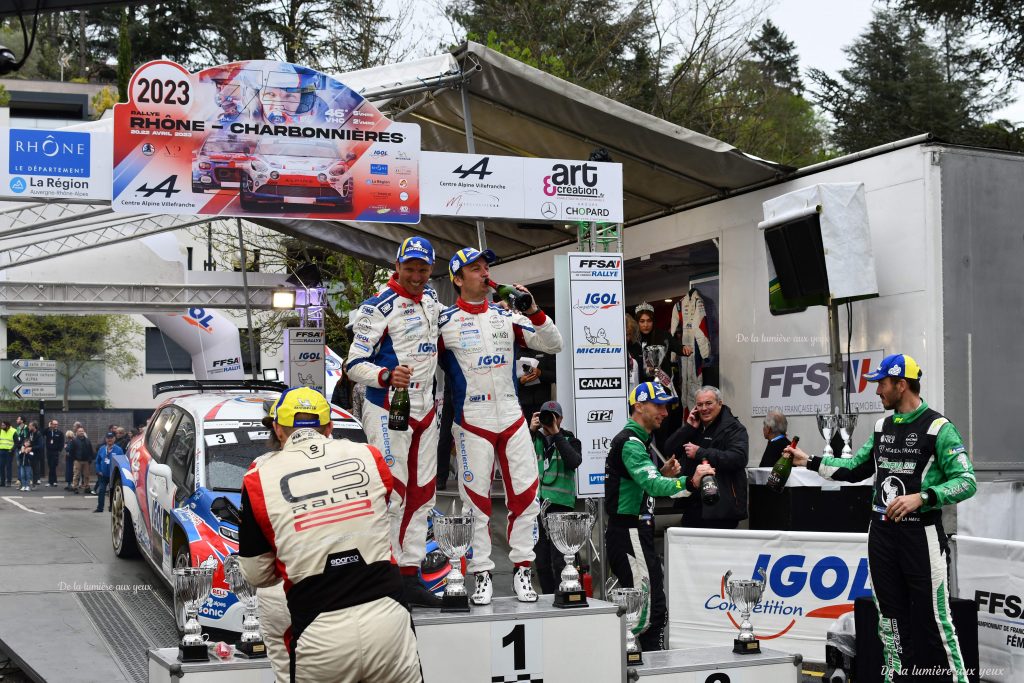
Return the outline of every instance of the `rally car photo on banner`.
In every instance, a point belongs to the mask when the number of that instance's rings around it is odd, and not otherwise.
[[[226,390],[221,388],[232,381],[202,382],[190,380],[158,384],[153,391],[191,391],[165,400],[154,412],[144,432],[133,439],[126,455],[116,456],[111,470],[110,493],[111,534],[114,553],[121,558],[144,556],[161,579],[173,587],[173,568],[208,565],[214,566],[213,590],[198,614],[202,626],[240,632],[243,608],[225,580],[222,561],[238,550],[238,529],[242,478],[254,459],[266,452],[270,431],[261,423],[269,406],[278,400],[281,391],[272,383],[259,383],[259,390]],[[428,547],[429,554],[421,570],[421,580],[429,590],[442,591],[450,565],[432,542]],[[366,442],[360,423],[346,411],[332,405],[333,437]],[[180,629],[183,624],[183,606],[176,602],[174,611]]]
[[[332,77],[309,67],[266,60],[248,60],[212,67],[193,74],[177,63],[160,59],[139,67],[129,83],[129,102],[114,106],[113,210],[127,212],[324,219],[419,223],[419,125],[389,121],[369,100]]]

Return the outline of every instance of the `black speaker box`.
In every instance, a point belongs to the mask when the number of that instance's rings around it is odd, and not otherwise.
[[[856,652],[854,664],[853,681],[857,683],[881,683],[883,679],[881,673],[883,660],[881,643],[878,634],[878,623],[877,612],[872,598],[860,597],[855,602]],[[969,681],[973,683],[979,683],[979,662],[977,608],[975,601],[951,597],[950,602],[953,619]],[[912,680],[950,680],[946,678],[922,678]],[[904,666],[909,669],[913,662],[904,662]],[[918,631],[916,624],[912,631]]]

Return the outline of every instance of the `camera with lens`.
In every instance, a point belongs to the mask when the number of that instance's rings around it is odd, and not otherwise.
[[[555,425],[556,419],[555,421],[556,416],[554,412],[548,411],[541,411],[539,418],[541,424],[549,428],[553,428]]]

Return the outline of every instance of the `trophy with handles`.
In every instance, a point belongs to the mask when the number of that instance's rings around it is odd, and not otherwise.
[[[839,415],[829,412],[828,413],[820,412],[816,414],[817,425],[820,433],[823,437],[825,442],[824,448],[822,453],[823,457],[831,457],[835,455],[831,445],[831,440],[837,430],[839,423]]]
[[[473,533],[473,515],[471,513],[462,515],[450,515],[434,514],[432,521],[434,537],[440,549],[449,560],[451,566],[442,600],[441,612],[469,612],[470,608],[463,575],[460,570],[461,560],[471,545]]]
[[[852,457],[852,450],[851,446],[852,436],[858,420],[859,413],[845,413],[837,415],[838,427],[840,434],[844,441],[842,453],[842,458],[848,458]]]
[[[209,661],[209,656],[206,641],[203,636],[201,627],[198,621],[198,613],[200,605],[204,604],[212,590],[214,568],[208,566],[184,567],[173,569],[174,593],[184,606],[185,618],[182,637],[179,646],[179,660],[183,662],[192,662]]]
[[[244,607],[242,626],[242,633],[236,646],[237,651],[249,658],[255,658],[266,657],[266,647],[261,635],[257,613],[258,599],[255,587],[244,577],[237,554],[232,554],[224,562],[224,569],[225,577],[232,590]]]
[[[626,637],[625,654],[626,664],[632,666],[643,664],[642,651],[633,630],[639,622],[644,604],[644,594],[642,588],[617,588],[611,591],[611,601],[620,607],[620,615],[624,616],[626,624]]]
[[[548,499],[541,504],[540,518],[548,535],[552,542],[565,559],[565,565],[561,573],[561,581],[556,591],[553,606],[563,608],[584,607],[588,605],[586,594],[581,584],[578,571],[575,566],[575,555],[588,541],[597,516],[596,505],[592,499],[586,499],[586,512],[561,512],[545,514],[551,503]]]
[[[758,568],[761,580],[730,580],[732,573],[730,569],[723,577],[723,582],[726,587],[726,593],[739,610],[741,619],[740,630],[738,637],[734,639],[734,653],[741,654],[755,654],[760,653],[760,644],[753,632],[753,627],[749,620],[752,612],[763,596],[765,585],[765,572],[764,568]]]

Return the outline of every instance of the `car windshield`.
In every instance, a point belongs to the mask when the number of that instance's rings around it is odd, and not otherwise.
[[[249,466],[255,458],[267,452],[270,433],[262,424],[247,421],[215,420],[206,422],[204,428],[204,438],[206,445],[206,487],[212,490],[229,491],[241,491],[242,480]],[[336,421],[332,435],[335,439],[346,438],[352,441],[365,442],[365,435],[357,423],[350,421]]]
[[[204,153],[220,153],[243,154],[250,154],[254,146],[251,142],[240,140],[211,139],[207,141],[202,148]]]
[[[260,155],[275,156],[309,157],[329,159],[339,159],[340,156],[332,144],[311,144],[295,142],[269,141],[264,141],[259,144],[257,151]]]

